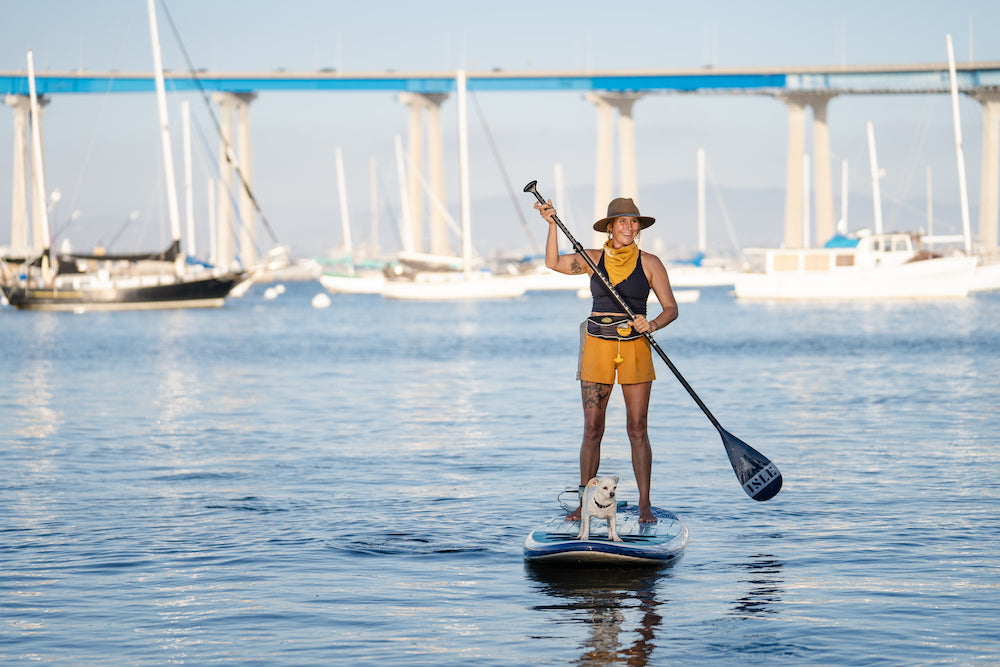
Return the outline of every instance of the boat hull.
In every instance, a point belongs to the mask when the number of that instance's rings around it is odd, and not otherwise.
[[[445,273],[437,274],[428,272],[428,274],[419,276],[413,280],[387,280],[382,291],[383,297],[392,299],[433,301],[438,300],[461,300],[506,299],[518,298],[525,293],[525,283],[516,277],[496,277],[473,274],[466,276],[460,273],[450,274]]]
[[[743,274],[735,281],[734,292],[738,299],[809,300],[861,300],[965,298],[969,291],[975,263],[974,259],[958,256],[914,261],[894,266],[862,268],[856,267],[813,272],[806,270]]]
[[[229,293],[241,278],[241,274],[223,274],[225,275],[189,280],[175,280],[168,283],[158,279],[157,284],[144,284],[141,279],[82,281],[78,282],[68,281],[53,288],[41,288],[20,284],[4,287],[4,293],[11,306],[19,309],[54,311],[134,310],[220,307]]]
[[[325,273],[318,278],[320,282],[327,291],[336,294],[380,294],[384,288],[387,280],[380,274],[374,274],[340,275]]]

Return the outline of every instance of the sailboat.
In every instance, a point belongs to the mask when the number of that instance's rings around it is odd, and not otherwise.
[[[961,243],[965,254],[975,258],[976,262],[969,289],[974,292],[1000,290],[1000,256],[973,251],[965,168],[964,152],[958,103],[958,93],[953,44],[950,33],[946,38],[946,47],[948,52],[950,91],[952,107],[954,134],[960,191],[960,199],[963,231],[962,235],[942,236],[925,236],[924,241],[928,243]]]
[[[852,235],[837,234],[821,248],[771,249],[765,251],[765,264],[763,273],[747,273],[739,275],[734,286],[736,297],[742,299],[815,300],[831,299],[855,301],[859,300],[964,298],[968,293],[976,258],[960,255],[942,257],[924,250],[918,233],[884,233],[882,227],[880,177],[872,123],[868,121],[867,128],[873,197],[875,232],[864,230]]]
[[[699,147],[697,154],[698,176],[698,252],[693,258],[686,260],[673,259],[666,263],[672,287],[693,287],[732,286],[741,271],[733,260],[708,259],[705,255],[707,249],[706,200],[706,175],[707,167],[705,151]],[[728,216],[725,223],[729,224]]]
[[[525,283],[517,276],[500,276],[487,271],[477,270],[473,262],[472,252],[467,119],[466,76],[464,70],[459,70],[456,77],[459,135],[459,158],[462,252],[460,270],[398,271],[397,279],[387,280],[382,292],[383,297],[394,299],[428,300],[502,299],[519,297],[525,293]],[[425,262],[429,257],[411,257],[411,262],[414,258]],[[407,259],[405,255],[400,256],[401,261]]]
[[[315,259],[323,268],[318,280],[330,293],[366,294],[380,294],[385,284],[384,262],[364,261],[359,262],[355,260],[347,200],[347,192],[341,148],[336,148],[335,153],[343,244],[343,255],[335,259]]]
[[[46,249],[36,261],[23,264],[16,270],[3,265],[3,292],[10,305],[20,309],[68,311],[109,310],[135,310],[168,308],[219,307],[233,288],[243,277],[243,272],[222,270],[204,266],[189,266],[180,250],[180,226],[178,202],[166,107],[165,89],[156,21],[154,0],[148,0],[150,27],[156,78],[156,86],[167,187],[167,198],[173,241],[165,252],[127,255],[56,255],[51,250],[52,241],[47,212],[43,205],[41,216]],[[38,119],[38,106],[32,53],[27,56],[31,109],[33,177],[37,191],[44,193],[44,168]]]

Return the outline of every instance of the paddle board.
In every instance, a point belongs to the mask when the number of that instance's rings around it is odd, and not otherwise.
[[[576,540],[580,527],[580,521],[567,521],[564,516],[555,517],[532,530],[524,542],[523,552],[525,560],[537,563],[586,564],[610,566],[625,565],[667,565],[680,557],[689,540],[688,529],[678,516],[669,511],[654,507],[653,512],[659,521],[652,524],[640,523],[638,506],[619,506],[617,517],[617,531],[623,542],[613,542],[607,538],[607,521],[602,519],[591,519],[590,540]]]

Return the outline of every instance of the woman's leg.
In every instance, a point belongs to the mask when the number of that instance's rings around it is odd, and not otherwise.
[[[626,408],[627,431],[631,446],[632,463],[639,493],[640,522],[655,522],[656,520],[651,510],[650,492],[652,457],[651,446],[648,435],[647,422],[648,408],[652,382],[622,385],[622,389]]]
[[[586,485],[589,480],[597,475],[600,463],[600,449],[605,427],[606,410],[613,385],[581,381],[581,389],[584,417],[584,430],[580,453],[580,485]],[[567,516],[571,520],[578,520],[580,516],[580,507],[576,511]]]

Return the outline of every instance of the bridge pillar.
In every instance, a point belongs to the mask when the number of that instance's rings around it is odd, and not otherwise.
[[[787,248],[801,248],[803,244],[803,200],[804,180],[803,169],[805,130],[805,102],[798,96],[781,96],[788,109],[788,136],[784,233],[783,246]]]
[[[830,160],[829,137],[826,119],[826,105],[833,95],[825,93],[791,93],[776,96],[787,105],[789,119],[786,182],[785,225],[783,246],[789,248],[801,248],[806,237],[803,230],[804,221],[803,208],[805,183],[803,169],[805,150],[805,106],[813,108],[813,139],[816,203],[816,238],[821,244],[834,235],[834,220]]]
[[[237,101],[232,94],[222,92],[212,93],[212,99],[220,106],[220,126],[219,165],[220,175],[216,200],[217,207],[216,224],[216,252],[212,263],[227,269],[231,267],[235,259],[234,242],[234,213],[231,195],[233,187],[235,155],[232,149],[233,137],[233,115]]]
[[[829,134],[826,111],[828,102],[834,96],[817,94],[810,98],[809,104],[813,111],[813,152],[816,232],[815,239],[819,245],[826,243],[835,234],[835,221],[833,200]]]
[[[982,104],[983,118],[982,162],[980,198],[979,242],[983,252],[990,254],[996,254],[998,250],[998,232],[1000,232],[1000,91],[981,91],[971,95]]]
[[[214,263],[227,268],[234,264],[236,255],[235,240],[239,240],[239,263],[246,268],[257,262],[255,208],[249,192],[252,188],[252,156],[250,144],[249,104],[256,98],[256,93],[241,93],[215,92],[211,98],[219,105],[221,133],[219,151],[220,182],[217,199],[216,255]],[[234,196],[238,199],[241,224],[237,232],[233,200]],[[234,147],[233,124],[235,114],[237,122],[238,154]],[[239,183],[235,183],[237,166],[242,177]],[[238,196],[234,191],[234,187],[238,187]]]
[[[619,180],[620,196],[632,198],[639,206],[637,178],[634,122],[632,112],[633,105],[643,95],[639,93],[595,93],[591,92],[586,94],[585,98],[596,106],[598,114],[596,168],[594,199],[594,221],[606,217],[608,205],[613,197],[613,177],[614,165],[613,154],[614,112],[617,108],[619,118],[618,129],[619,151]],[[594,247],[601,247],[606,239],[606,235],[600,231],[593,234]]]
[[[445,187],[441,114],[441,106],[447,98],[447,94],[406,93],[399,93],[397,100],[408,106],[409,112],[407,174],[407,194],[410,216],[413,248],[415,252],[423,252],[424,188],[424,162],[423,157],[424,135],[424,115],[426,111],[429,189],[431,198],[429,219],[430,235],[430,253],[440,255],[450,255],[451,251],[445,212]]]
[[[18,252],[33,247],[29,242],[30,232],[28,213],[28,183],[27,179],[28,159],[28,133],[30,114],[30,100],[28,96],[7,94],[4,102],[13,109],[14,115],[13,155],[12,170],[13,179],[11,225],[11,250]]]
[[[240,230],[240,248],[241,262],[244,267],[254,266],[258,261],[256,212],[254,202],[251,196],[253,189],[253,175],[250,124],[250,104],[256,97],[256,93],[242,93],[236,95],[238,101],[236,105],[237,117],[239,160],[240,171],[245,186],[240,186],[239,210],[242,223]]]

